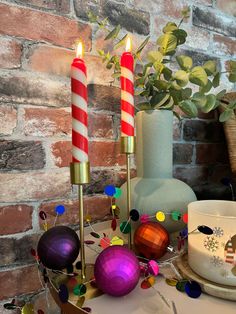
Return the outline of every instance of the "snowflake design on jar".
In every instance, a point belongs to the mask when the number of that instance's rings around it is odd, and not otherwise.
[[[223,264],[224,263],[222,259],[218,256],[213,255],[210,260],[211,264],[213,264],[214,267],[221,267]]]
[[[224,230],[220,227],[214,227],[213,230],[213,234],[217,237],[222,237],[224,234]]]
[[[207,236],[204,241],[204,246],[208,251],[215,252],[219,247],[219,243],[215,237],[213,237]]]

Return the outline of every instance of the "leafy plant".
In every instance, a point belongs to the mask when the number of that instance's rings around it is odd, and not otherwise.
[[[142,101],[135,106],[138,110],[161,109],[172,110],[175,115],[179,117],[177,108],[180,108],[188,117],[197,117],[199,110],[206,113],[217,108],[222,103],[221,99],[227,91],[225,89],[215,95],[214,89],[220,85],[220,80],[222,73],[217,69],[217,64],[214,60],[210,60],[199,66],[194,66],[192,58],[186,55],[177,55],[177,48],[185,43],[187,36],[187,32],[181,28],[183,20],[189,17],[189,9],[182,10],[182,18],[179,24],[168,22],[163,29],[163,33],[156,39],[156,49],[147,52],[146,57],[147,62],[143,62],[141,55],[149,40],[148,36],[133,53],[136,67],[137,63],[140,69],[135,75],[135,94],[140,96]],[[108,19],[100,20],[90,12],[89,17],[91,22],[96,22],[100,29],[104,29],[107,33],[105,40],[113,39],[113,51],[125,45],[128,34],[119,39],[121,25],[117,26],[110,31]],[[119,78],[121,74],[119,60],[119,56],[103,50],[97,51],[106,65],[106,69],[113,69],[113,76],[114,80]],[[220,115],[219,121],[223,122],[234,116],[234,109],[236,109],[236,102],[223,104],[223,111]],[[230,61],[230,67],[228,73],[228,78],[230,82],[236,82],[236,61]],[[173,62],[178,67],[177,71],[173,69]]]

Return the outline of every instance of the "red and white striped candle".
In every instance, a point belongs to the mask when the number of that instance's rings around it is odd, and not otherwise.
[[[134,59],[131,53],[131,41],[128,36],[126,48],[126,52],[122,54],[120,63],[121,65],[121,122],[121,136],[123,137],[130,136],[134,136]]]
[[[71,81],[72,103],[72,162],[88,162],[88,119],[87,104],[88,100],[87,93],[87,71],[85,63],[82,57],[83,49],[81,41],[78,45],[77,50],[76,57],[73,61],[71,67]]]

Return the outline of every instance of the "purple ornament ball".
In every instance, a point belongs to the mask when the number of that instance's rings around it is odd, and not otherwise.
[[[94,273],[96,284],[100,290],[109,295],[115,296],[115,297],[127,295],[130,292],[135,288],[139,280],[140,274],[140,269],[139,262],[134,253],[130,250],[124,247],[120,246],[110,246],[101,252],[97,258],[95,264]]]
[[[43,234],[40,239],[38,243],[37,250],[39,258],[43,265],[50,269],[58,270],[62,270],[70,265],[75,261],[79,254],[80,246],[80,241],[78,236],[74,230],[66,226],[55,226],[50,229]]]

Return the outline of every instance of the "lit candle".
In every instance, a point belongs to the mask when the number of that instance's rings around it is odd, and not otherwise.
[[[79,42],[76,51],[76,57],[73,61],[71,67],[71,81],[72,103],[72,162],[88,162],[88,127],[87,98],[87,71],[85,63],[83,59],[83,47],[81,42]]]
[[[126,52],[123,53],[121,57],[121,114],[121,136],[123,137],[130,136],[134,136],[134,59],[131,53],[131,41],[129,37],[127,37]]]

